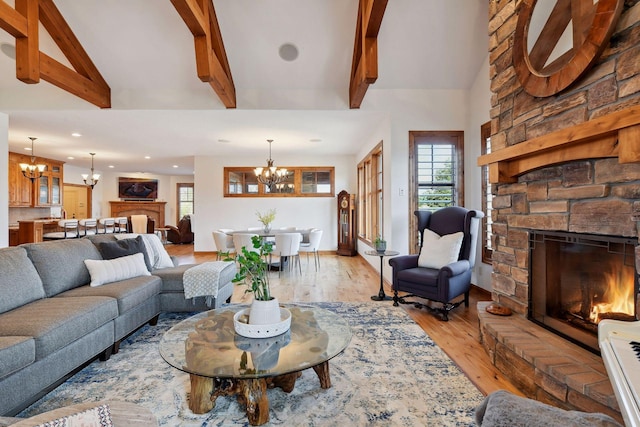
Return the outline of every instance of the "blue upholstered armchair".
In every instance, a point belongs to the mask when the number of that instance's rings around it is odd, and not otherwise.
[[[447,321],[449,311],[458,306],[464,301],[465,306],[469,306],[469,293],[472,270],[475,262],[477,238],[480,219],[485,216],[482,212],[458,207],[447,207],[434,212],[424,211],[413,212],[417,216],[418,228],[420,235],[420,254],[395,257],[388,260],[393,270],[393,305],[413,303],[417,307],[425,307],[440,313],[443,320]],[[408,297],[416,297],[441,303],[442,307],[434,308],[419,302],[407,301]],[[451,302],[457,297],[464,294],[464,299],[457,302]],[[397,292],[405,292],[409,294],[399,296]]]

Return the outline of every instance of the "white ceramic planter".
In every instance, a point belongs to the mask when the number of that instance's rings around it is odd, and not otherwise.
[[[258,325],[249,323],[250,312],[251,308],[247,308],[237,312],[234,316],[234,327],[237,334],[244,337],[251,338],[263,338],[274,337],[282,334],[286,332],[290,329],[292,316],[290,311],[285,308],[279,308],[279,317],[278,321],[274,323]]]
[[[276,297],[268,301],[264,301],[254,300],[252,303],[249,315],[249,324],[256,325],[263,325],[276,324],[281,321],[281,315],[279,303]]]

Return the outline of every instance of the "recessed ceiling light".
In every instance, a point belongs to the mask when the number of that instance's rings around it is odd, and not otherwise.
[[[68,156],[67,158],[68,160],[72,160],[76,158],[72,156]]]
[[[83,135],[79,134],[81,133],[75,132],[71,134],[72,136],[76,137],[80,137]]]
[[[279,56],[284,60],[290,62],[296,60],[299,54],[298,48],[294,44],[290,43],[284,43],[279,48]]]
[[[23,148],[27,151],[31,151],[32,149],[29,147],[28,147]]]
[[[146,159],[150,159],[152,157],[148,156],[143,157]]]
[[[173,165],[173,168],[177,168],[180,166],[177,165]]]
[[[12,59],[16,59],[15,47],[14,45],[7,43],[0,43],[0,51],[1,51],[8,57]]]
[[[116,166],[112,165],[109,165],[108,168],[113,168]]]

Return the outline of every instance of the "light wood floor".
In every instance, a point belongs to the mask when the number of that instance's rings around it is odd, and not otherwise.
[[[283,273],[280,279],[277,272],[272,272],[270,276],[271,291],[282,302],[371,302],[370,296],[378,293],[380,280],[378,273],[361,256],[347,257],[327,253],[320,256],[321,267],[316,274],[311,256],[308,263],[304,254],[301,257],[302,275],[297,272]],[[417,309],[412,305],[402,305],[397,309],[405,310],[450,357],[479,389],[485,395],[499,389],[505,389],[522,396],[522,393],[491,364],[489,357],[479,341],[479,336],[476,301],[490,300],[490,294],[479,288],[473,288],[470,299],[470,307],[466,308],[462,305],[451,312],[448,322],[444,322],[424,309]],[[181,264],[215,260],[215,253],[193,253],[193,245],[166,245],[167,251],[172,255],[177,256]],[[251,294],[244,294],[245,286],[238,285],[234,293],[231,302],[250,302],[252,298]],[[385,282],[385,293],[391,295],[390,286]],[[391,305],[392,301],[378,302]]]

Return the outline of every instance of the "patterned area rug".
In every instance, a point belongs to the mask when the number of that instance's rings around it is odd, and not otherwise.
[[[402,309],[389,304],[373,303],[315,303],[319,306],[335,312],[347,319],[353,330],[352,341],[344,352],[330,361],[331,389],[320,389],[317,376],[312,369],[305,370],[290,394],[278,388],[268,390],[270,405],[270,420],[268,426],[474,426],[473,411],[484,397],[447,356]],[[152,410],[162,426],[248,426],[245,410],[231,397],[218,397],[214,410],[207,414],[197,415],[190,412],[186,399],[189,388],[189,376],[169,365],[159,356],[158,343],[164,331],[189,315],[184,313],[161,315],[158,326],[145,326],[121,344],[120,351],[106,362],[94,362],[19,415],[25,417],[78,402],[107,399],[135,402]]]

